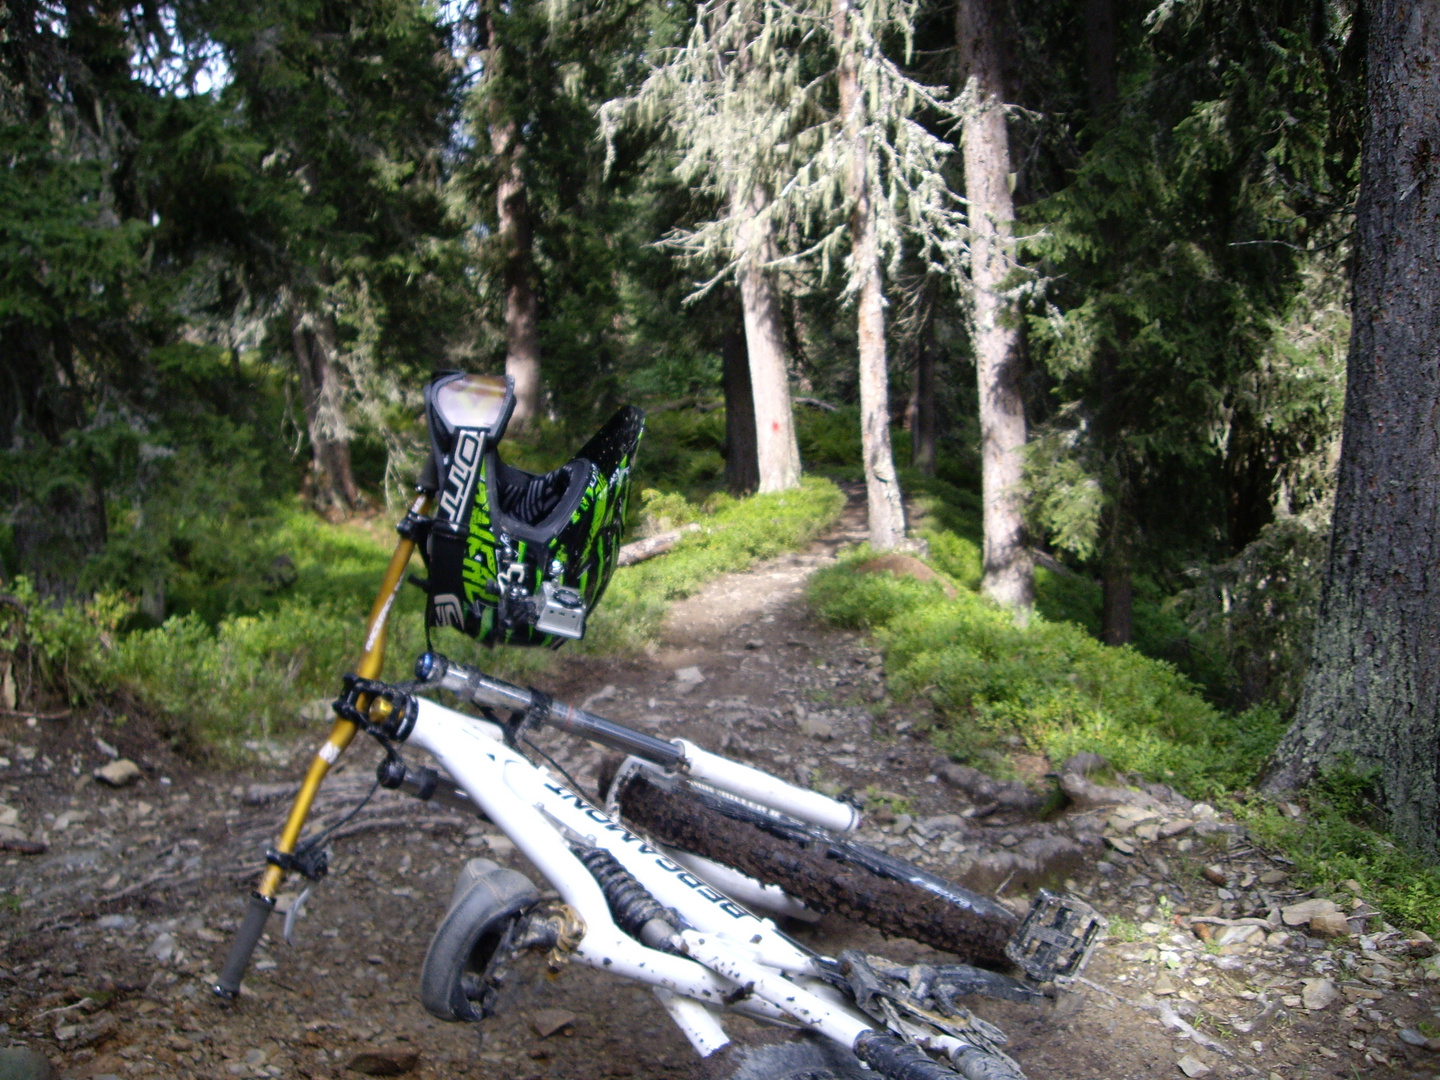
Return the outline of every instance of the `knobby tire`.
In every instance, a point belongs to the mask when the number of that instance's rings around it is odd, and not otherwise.
[[[624,817],[663,844],[708,858],[776,887],[820,911],[836,913],[878,929],[887,935],[908,937],[976,963],[1005,964],[1004,946],[1018,925],[1018,918],[999,904],[950,884],[949,891],[964,902],[943,897],[910,881],[884,876],[844,857],[844,848],[851,845],[793,838],[751,821],[736,819],[706,805],[683,790],[665,790],[639,774],[625,781],[618,800]],[[891,861],[877,852],[872,862]]]

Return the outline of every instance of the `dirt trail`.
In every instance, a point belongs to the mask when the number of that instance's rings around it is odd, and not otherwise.
[[[945,764],[916,732],[926,719],[886,700],[880,660],[860,637],[815,624],[802,602],[805,578],[863,535],[863,513],[854,500],[839,526],[812,548],[721,579],[673,609],[654,655],[623,661],[563,658],[545,689],[615,719],[730,753],[802,782],[868,794],[874,813],[861,839],[1020,905],[1040,883],[1076,890],[1118,921],[1081,984],[1042,1010],[974,1001],[975,1010],[1005,1027],[1030,1080],[1088,1080],[1195,1075],[1296,1078],[1440,1075],[1433,976],[1419,961],[1430,947],[1386,932],[1380,920],[1346,902],[1347,935],[1326,938],[1284,920],[1305,897],[1288,891],[1284,865],[1253,848],[1236,825],[1157,788],[1124,792],[1117,803],[1037,821],[1015,790]],[[308,899],[289,947],[275,919],[239,1002],[222,1008],[208,994],[262,852],[284,810],[286,781],[300,774],[318,736],[274,751],[274,768],[245,775],[204,772],[148,745],[138,730],[77,720],[4,720],[0,730],[0,836],[48,843],[45,855],[0,854],[0,1044],[39,1050],[67,1077],[350,1077],[358,1055],[381,1053],[416,1077],[577,1080],[692,1076],[694,1055],[646,989],[573,967],[552,980],[528,970],[485,1031],[433,1021],[415,1000],[419,966],[458,869],[480,854],[526,869],[507,840],[463,819],[382,792],[336,844],[333,871]],[[936,954],[829,917],[793,932],[823,952],[858,946],[913,962]],[[319,809],[333,821],[367,788],[376,755],[356,744]],[[591,746],[556,739],[548,749],[584,785],[593,784],[600,757]],[[141,778],[116,790],[88,779],[114,752],[140,762]]]

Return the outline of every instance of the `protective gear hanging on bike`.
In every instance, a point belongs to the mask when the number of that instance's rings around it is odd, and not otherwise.
[[[446,371],[436,376],[426,388],[426,411],[432,446],[432,468],[426,472],[436,496],[436,510],[420,546],[429,571],[426,625],[453,627],[486,643],[555,647],[583,636],[588,615],[601,599],[617,563],[634,459],[644,426],[644,412],[629,406],[619,409],[570,462],[540,476],[504,464],[497,450],[515,403],[511,379]]]

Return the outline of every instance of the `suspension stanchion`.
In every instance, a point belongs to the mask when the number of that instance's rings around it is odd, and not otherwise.
[[[353,740],[359,728],[351,721],[337,716],[329,736],[315,754],[274,849],[282,855],[293,854],[321,783],[331,767]],[[364,653],[357,668],[357,674],[364,679],[376,679],[382,670],[385,656],[388,618],[405,580],[405,572],[415,548],[414,539],[402,537],[395,548],[367,624]],[[272,900],[279,893],[286,872],[281,867],[273,863],[268,866],[257,891],[262,896]],[[430,499],[429,493],[422,493],[411,503],[410,514],[424,514]],[[358,706],[363,711],[367,702],[361,701]]]

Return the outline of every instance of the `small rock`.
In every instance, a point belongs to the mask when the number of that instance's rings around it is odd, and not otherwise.
[[[1073,773],[1081,776],[1085,776],[1093,772],[1110,767],[1108,761],[1101,755],[1091,752],[1082,752],[1071,756],[1061,766],[1060,773]]]
[[[174,957],[176,949],[176,941],[173,935],[167,932],[161,932],[147,950],[147,954],[162,964],[167,963]]]
[[[1264,931],[1261,927],[1250,925],[1230,926],[1223,927],[1213,940],[1220,947],[1255,943],[1264,936]]]
[[[902,813],[896,816],[893,825],[894,835],[901,835],[909,830],[914,821],[912,815],[906,813]]]
[[[1218,886],[1223,886],[1227,884],[1228,877],[1223,867],[1217,864],[1213,864],[1204,868],[1202,872],[1202,876],[1211,883]]]
[[[1302,1003],[1308,1011],[1319,1011],[1326,1008],[1340,997],[1339,991],[1330,979],[1303,979],[1304,986],[1301,996]]]
[[[412,1049],[398,1048],[386,1048],[367,1051],[356,1055],[347,1065],[348,1070],[372,1076],[398,1076],[412,1071],[419,1062],[419,1052]]]
[[[1166,973],[1161,972],[1157,977],[1151,991],[1157,996],[1165,996],[1174,994],[1178,991],[1174,983]]]
[[[816,739],[829,740],[836,738],[836,732],[832,722],[822,717],[814,716],[808,716],[799,723],[800,733]]]
[[[1133,841],[1123,837],[1111,836],[1106,836],[1105,839],[1109,846],[1118,852],[1125,855],[1134,855],[1136,851],[1136,847]]]
[[[1147,842],[1153,842],[1158,838],[1159,832],[1159,825],[1152,823],[1143,823],[1135,827],[1134,833],[1136,837],[1141,840]]]
[[[1276,869],[1272,869],[1259,875],[1259,880],[1261,884],[1268,885],[1274,885],[1282,883],[1287,880],[1289,875],[1284,871]]]
[[[1338,906],[1328,899],[1315,898],[1281,908],[1281,914],[1284,925],[1295,926],[1307,925],[1316,915],[1340,913]]]
[[[1194,824],[1192,820],[1182,818],[1164,823],[1159,828],[1159,836],[1167,839],[1184,834],[1190,830]]]
[[[1188,1054],[1179,1059],[1176,1064],[1180,1071],[1189,1078],[1203,1077],[1212,1071],[1211,1067],[1192,1055]]]
[[[966,819],[957,814],[942,814],[924,818],[917,822],[917,827],[920,831],[928,836],[944,832],[952,832],[966,829]]]
[[[746,641],[745,648],[749,650],[756,650],[764,648],[765,645],[765,641],[760,639],[753,639]]]
[[[675,675],[676,681],[693,685],[697,685],[705,681],[705,677],[699,667],[694,666],[677,669]]]
[[[530,1017],[531,1027],[540,1038],[548,1038],[566,1027],[571,1025],[578,1019],[577,1014],[569,1010],[553,1008],[535,1010]]]
[[[1196,803],[1191,808],[1191,816],[1196,820],[1215,820],[1218,816],[1216,811],[1213,806],[1205,803]]]
[[[119,1028],[118,1022],[113,1015],[106,1013],[94,1018],[90,1023],[82,1025],[76,1037],[75,1048],[90,1046],[103,1042],[118,1032]]]
[[[1419,930],[1409,932],[1406,938],[1405,943],[1409,951],[1413,955],[1424,957],[1433,956],[1436,950],[1435,944],[1430,936]]]
[[[117,759],[120,755],[118,749],[103,739],[96,736],[95,742],[97,749],[111,759]]]
[[[1412,1046],[1421,1047],[1427,1047],[1430,1039],[1414,1028],[1401,1028],[1397,1033],[1400,1040]]]
[[[22,1048],[0,1049],[0,1080],[49,1080],[54,1074],[53,1069],[47,1058],[31,1050]]]
[[[132,783],[140,777],[142,770],[130,759],[121,758],[110,763],[95,771],[94,776],[101,781],[113,787],[122,787]]]
[[[1358,880],[1352,878],[1341,882],[1339,887],[1348,890],[1357,897],[1361,895],[1363,891],[1363,887]]]
[[[1283,931],[1276,931],[1268,935],[1266,939],[1266,946],[1273,948],[1280,948],[1285,946],[1291,939],[1292,935]]]
[[[1316,914],[1311,919],[1309,925],[1311,930],[1316,936],[1325,937],[1335,937],[1348,936],[1351,931],[1350,923],[1343,913],[1333,912]]]

